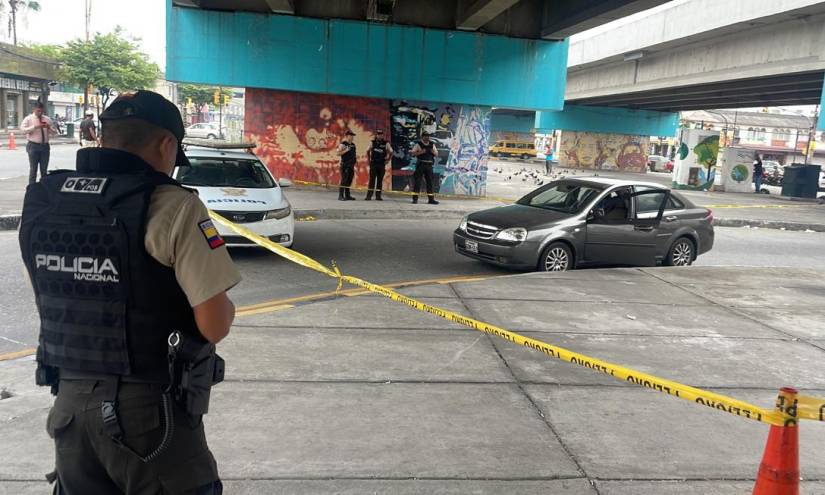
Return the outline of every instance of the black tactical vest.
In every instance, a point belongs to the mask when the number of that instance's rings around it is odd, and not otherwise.
[[[89,148],[78,151],[77,172],[65,171],[51,174],[27,188],[19,237],[22,255],[32,281],[41,323],[37,359],[42,365],[85,373],[130,377],[139,381],[168,382],[167,355],[167,337],[174,329],[205,342],[197,328],[192,310],[170,267],[164,266],[149,255],[143,246],[150,197],[156,186],[164,184],[179,185],[176,181],[156,171],[135,155],[105,148]]]
[[[348,146],[348,150],[341,156],[341,161],[342,165],[347,166],[354,166],[357,160],[356,155],[356,145],[353,143],[342,143]]]
[[[433,142],[431,141],[427,144],[420,140],[417,142],[418,146],[425,152],[417,156],[418,162],[433,164],[435,156],[433,152]]]
[[[387,145],[387,141],[383,139],[374,139],[372,142],[372,148],[370,158],[370,162],[373,164],[384,164],[386,160]]]

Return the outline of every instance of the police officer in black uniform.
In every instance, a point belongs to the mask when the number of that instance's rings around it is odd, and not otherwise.
[[[339,190],[339,200],[342,201],[355,199],[351,194],[351,186],[354,178],[355,170],[355,166],[357,161],[356,146],[352,140],[355,135],[355,133],[348,129],[337,150],[337,154],[341,157],[341,162],[340,166],[341,178]]]
[[[201,416],[207,412],[210,386],[222,380],[223,364],[213,345],[228,335],[235,309],[225,292],[241,280],[201,200],[169,177],[174,166],[189,166],[180,144],[185,132],[178,108],[161,96],[149,91],[122,93],[100,117],[104,129],[102,147],[78,150],[76,171],[56,171],[26,189],[20,234],[21,252],[35,292],[40,321],[36,383],[50,386],[57,397],[47,419],[47,431],[56,444],[56,469],[46,477],[56,484],[54,493],[74,495],[97,494],[220,494],[222,490],[215,460],[207,445]]]
[[[392,147],[384,138],[383,130],[379,129],[376,132],[376,137],[372,141],[368,150],[369,164],[369,174],[368,191],[365,200],[371,200],[374,192],[376,201],[382,201],[382,188],[386,165],[389,161],[392,155]]]
[[[425,130],[421,135],[421,139],[417,141],[412,150],[411,155],[417,158],[416,168],[414,174],[414,195],[412,201],[414,204],[418,203],[418,193],[420,192],[422,176],[426,182],[427,193],[429,199],[427,204],[440,204],[434,199],[433,188],[433,181],[434,183],[433,170],[434,162],[437,156],[437,149],[434,143],[430,141],[430,134]]]

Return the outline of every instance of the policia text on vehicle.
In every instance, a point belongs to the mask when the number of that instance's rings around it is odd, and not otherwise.
[[[201,415],[207,412],[210,387],[223,379],[223,361],[215,354],[215,344],[227,335],[235,310],[225,292],[241,280],[200,199],[168,177],[174,166],[189,165],[180,146],[184,133],[180,113],[172,103],[150,91],[122,94],[102,115],[102,148],[84,148],[78,152],[77,171],[56,171],[27,189],[20,232],[21,251],[34,288],[41,324],[38,352],[37,384],[50,385],[57,397],[47,420],[47,430],[56,443],[56,471],[49,476],[56,484],[55,493],[78,494],[222,493],[216,463],[206,444]]]

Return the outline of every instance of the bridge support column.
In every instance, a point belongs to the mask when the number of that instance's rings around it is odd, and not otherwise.
[[[537,112],[535,126],[538,132],[547,132],[551,130],[562,130],[559,148],[559,163],[561,167],[601,170],[621,170],[641,173],[645,171],[651,136],[674,136],[678,125],[678,113],[658,112],[607,107],[598,107],[567,105],[563,111]]]

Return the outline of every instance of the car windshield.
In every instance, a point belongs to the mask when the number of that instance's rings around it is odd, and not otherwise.
[[[253,159],[209,158],[199,158],[189,157],[191,167],[179,167],[176,179],[183,184],[191,186],[218,187],[269,188],[277,186],[269,173],[260,161]]]
[[[597,184],[588,184],[570,181],[557,181],[542,187],[517,200],[517,204],[574,214],[579,212],[602,192],[604,187]]]

